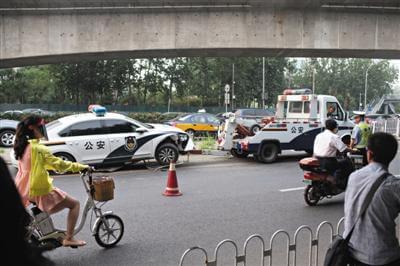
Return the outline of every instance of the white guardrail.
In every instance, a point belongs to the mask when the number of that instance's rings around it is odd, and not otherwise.
[[[295,232],[292,239],[289,233],[283,230],[276,231],[271,237],[269,243],[269,247],[265,249],[265,242],[262,236],[257,234],[252,235],[247,238],[243,246],[242,252],[240,255],[238,246],[232,239],[226,239],[220,242],[215,249],[211,258],[205,249],[201,247],[191,247],[184,252],[180,259],[179,266],[194,265],[203,265],[207,266],[228,265],[236,266],[240,265],[247,266],[264,265],[275,266],[319,266],[323,264],[326,251],[333,238],[337,235],[342,235],[344,230],[344,216],[338,222],[335,228],[328,220],[320,223],[314,235],[310,226],[304,225],[300,226]],[[400,239],[399,220],[397,218],[397,238]],[[230,246],[230,250],[226,249]]]
[[[373,133],[378,132],[385,132],[390,133],[394,135],[399,138],[400,136],[400,118],[390,118],[386,119],[382,119],[376,120],[371,122],[372,126],[372,131]]]
[[[305,265],[314,266],[322,265],[324,256],[329,244],[335,235],[343,233],[343,225],[344,218],[341,218],[335,229],[331,222],[325,221],[318,225],[315,235],[309,226],[305,225],[301,226],[296,230],[292,239],[287,231],[281,230],[276,231],[272,236],[269,242],[269,248],[265,249],[265,242],[262,236],[255,234],[248,237],[244,244],[242,255],[239,255],[238,246],[233,240],[227,239],[220,242],[215,249],[213,258],[211,259],[206,250],[200,247],[193,247],[186,250],[183,254],[180,260],[179,266],[190,265],[203,265],[210,266],[225,265],[241,265],[245,266],[250,265],[268,265],[307,266]],[[220,256],[221,249],[228,245],[232,247],[229,258]],[[259,245],[256,252],[254,244],[257,242]],[[275,242],[284,239],[284,244]],[[203,258],[199,264],[199,254]],[[189,254],[194,258],[189,259]],[[253,252],[249,253],[250,247]],[[224,255],[226,255],[226,250],[224,249]],[[187,264],[183,262],[190,260]],[[230,260],[230,264],[225,262]],[[196,258],[196,262],[192,259]],[[275,248],[274,244],[278,245]],[[268,264],[265,264],[267,260]]]

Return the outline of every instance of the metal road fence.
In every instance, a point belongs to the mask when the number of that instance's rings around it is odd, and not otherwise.
[[[333,238],[337,235],[342,235],[344,230],[344,217],[340,219],[335,228],[330,222],[324,221],[318,225],[315,235],[309,225],[301,225],[295,232],[293,238],[290,238],[290,234],[286,231],[282,230],[278,230],[271,236],[268,249],[265,248],[265,242],[262,236],[255,234],[248,237],[243,246],[242,252],[240,255],[238,246],[232,239],[226,239],[220,242],[215,249],[211,258],[205,249],[201,247],[191,247],[184,252],[180,259],[179,266],[194,265],[216,266],[221,265],[265,266],[319,266],[323,264],[326,251]],[[400,228],[399,226],[400,218],[396,219],[397,228],[396,230],[397,238],[400,239]],[[231,247],[230,252],[226,252],[226,247]],[[277,241],[282,239],[283,245]]]
[[[381,119],[374,121],[372,121],[372,129],[373,133],[378,132],[385,132],[390,133],[396,136],[396,137],[400,137],[400,118],[389,118],[387,119]]]
[[[283,230],[279,230],[274,233],[271,238],[267,250],[263,237],[257,234],[252,235],[247,238],[243,246],[242,252],[240,255],[238,246],[233,240],[227,239],[220,242],[215,249],[213,255],[212,259],[205,249],[200,247],[193,247],[186,250],[183,254],[180,260],[179,266],[190,265],[204,265],[208,266],[227,265],[262,265],[277,266],[275,265],[298,266],[317,266],[322,265],[327,248],[335,235],[343,233],[344,228],[344,218],[341,218],[335,228],[330,222],[324,221],[318,225],[315,235],[309,226],[304,225],[299,227],[295,232],[292,239],[289,233]],[[232,248],[229,258],[220,254],[230,246]],[[255,247],[256,242],[259,244],[257,250]],[[282,239],[284,243],[276,243]],[[231,263],[226,264],[227,260]]]

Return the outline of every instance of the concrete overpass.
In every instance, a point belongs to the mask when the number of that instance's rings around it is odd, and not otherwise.
[[[136,1],[120,0],[8,0],[0,2],[0,67],[9,67],[50,63],[80,61],[86,59],[142,57],[201,56],[262,56],[331,57],[359,57],[400,59],[400,4],[398,0],[257,0],[171,0],[167,1],[157,0]]]

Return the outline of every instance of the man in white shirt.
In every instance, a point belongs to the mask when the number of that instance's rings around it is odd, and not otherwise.
[[[321,133],[316,136],[314,143],[314,156],[319,160],[321,168],[326,170],[328,173],[336,178],[336,180],[328,180],[334,183],[337,182],[340,188],[344,189],[347,183],[347,177],[353,170],[350,164],[347,160],[341,161],[337,161],[337,154],[338,152],[342,153],[347,151],[351,151],[342,141],[338,135],[336,134],[338,130],[338,126],[337,122],[333,119],[328,119],[325,123],[325,130]]]

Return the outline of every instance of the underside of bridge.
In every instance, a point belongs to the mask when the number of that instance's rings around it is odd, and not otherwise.
[[[288,8],[319,8],[328,6],[344,8],[372,8],[387,9],[400,8],[400,3],[396,0],[316,0],[140,0],[88,0],[84,1],[78,0],[9,0],[0,2],[0,8],[17,8],[21,9],[26,8],[61,8],[84,7],[96,8],[105,7],[142,7],[146,8],[163,7],[181,7],[185,6],[190,7],[200,6],[212,8],[218,6],[238,6],[261,7]]]
[[[74,1],[70,0],[9,0],[0,2],[0,67],[8,67],[88,60],[127,58],[192,56],[274,56],[297,57],[337,57],[400,58],[400,0],[371,1],[367,0],[251,0],[245,1],[235,0],[225,1],[221,0],[163,1],[150,0],[144,1],[106,0]]]

